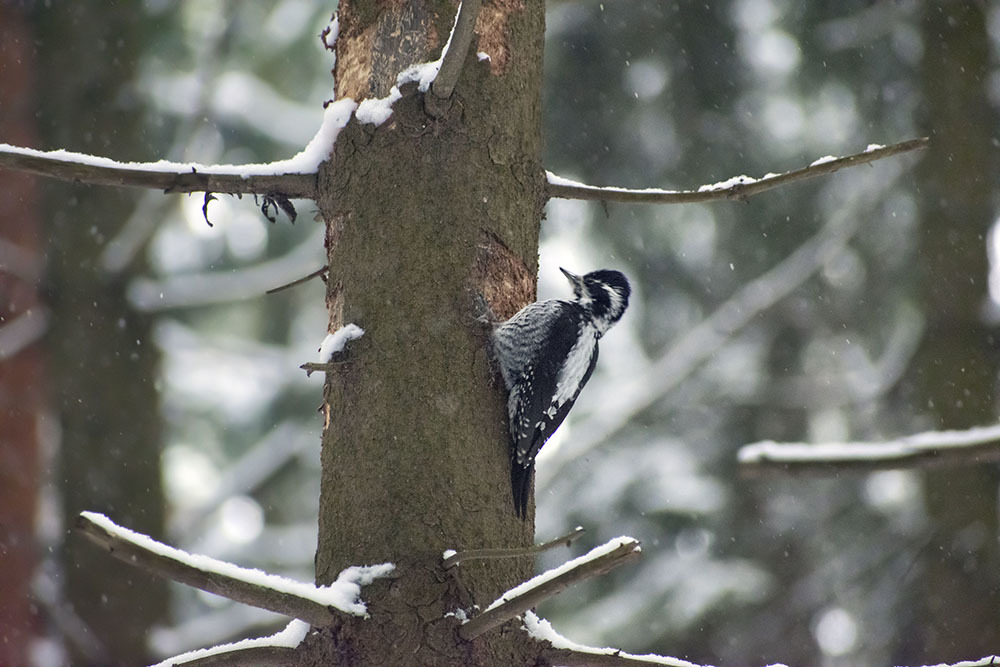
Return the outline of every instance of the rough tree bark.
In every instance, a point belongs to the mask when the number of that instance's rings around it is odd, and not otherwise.
[[[485,3],[476,26],[480,42],[472,45],[454,95],[434,117],[427,113],[422,95],[406,88],[390,119],[378,128],[352,120],[338,138],[332,160],[320,171],[320,207],[328,226],[330,331],[353,321],[367,332],[348,346],[348,363],[328,377],[324,399],[323,471],[316,581],[327,584],[347,565],[393,561],[399,578],[364,589],[372,618],[331,629],[339,658],[329,664],[521,664],[526,658],[523,633],[494,632],[470,643],[459,640],[449,611],[485,604],[532,573],[532,558],[463,563],[452,576],[439,569],[443,549],[528,546],[533,538],[533,522],[517,520],[511,502],[504,397],[492,376],[481,328],[475,324],[474,292],[483,293],[498,316],[506,317],[534,298],[539,225],[544,201],[544,175],[540,160],[540,98],[544,3],[498,1]],[[336,77],[338,95],[361,99],[386,95],[402,68],[437,57],[452,27],[456,4],[435,2],[386,3],[341,1]],[[479,61],[475,51],[485,51],[491,59]]]

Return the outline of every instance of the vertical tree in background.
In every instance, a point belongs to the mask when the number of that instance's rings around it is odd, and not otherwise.
[[[163,534],[164,520],[160,471],[160,416],[157,390],[158,352],[151,339],[149,317],[138,314],[126,299],[129,273],[109,274],[97,261],[104,245],[126,221],[134,205],[133,191],[83,188],[50,181],[44,184],[46,242],[44,296],[52,315],[44,346],[51,375],[51,400],[60,440],[51,479],[57,484],[63,516],[71,518],[86,508],[109,513],[148,533]],[[133,91],[134,70],[145,32],[152,27],[145,16],[126,4],[95,12],[89,7],[64,5],[56,9],[31,10],[32,41],[58,46],[37,51],[38,86],[34,96],[40,141],[47,146],[63,146],[124,157],[140,155],[142,108]],[[148,660],[148,629],[165,619],[166,583],[114,562],[67,533],[59,552],[60,584],[70,616],[76,615],[86,632],[67,644],[72,664],[139,664]]]
[[[0,665],[27,664],[30,639],[38,634],[40,623],[31,598],[31,586],[40,558],[35,541],[35,522],[40,489],[41,425],[46,406],[43,349],[38,343],[38,332],[44,328],[46,313],[39,300],[36,281],[42,264],[42,219],[36,176],[3,169],[0,173],[0,285],[0,321],[5,329],[0,336],[0,515],[0,651]],[[27,145],[35,143],[33,103],[36,81],[30,28],[22,13],[7,3],[0,5],[0,100],[0,136]]]
[[[997,421],[997,375],[1000,364],[994,326],[983,319],[990,299],[987,282],[989,270],[985,245],[996,216],[996,185],[997,163],[995,141],[998,118],[987,98],[990,52],[984,5],[951,3],[945,7],[926,6],[921,26],[925,49],[921,73],[926,105],[923,123],[935,139],[924,163],[918,265],[921,276],[921,301],[926,304],[929,321],[924,342],[911,371],[915,386],[914,401],[934,416],[938,428],[959,429]],[[921,628],[919,644],[904,647],[899,660],[950,661],[993,652],[1000,643],[1000,549],[998,542],[997,492],[1000,475],[993,463],[974,467],[928,471],[925,475],[927,510],[936,531],[930,540],[917,604],[910,622],[912,628]]]

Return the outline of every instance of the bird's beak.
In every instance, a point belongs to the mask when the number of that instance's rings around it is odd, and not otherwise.
[[[581,277],[569,271],[564,268],[560,267],[560,270],[572,284],[577,285],[581,283]]]

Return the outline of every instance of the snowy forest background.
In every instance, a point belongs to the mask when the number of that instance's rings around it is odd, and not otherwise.
[[[730,1],[714,3],[600,2],[548,2],[545,66],[545,164],[555,173],[593,184],[687,189],[743,173],[756,176],[929,133],[932,148],[736,202],[674,206],[550,202],[542,232],[539,297],[567,296],[558,269],[621,268],[637,290],[627,317],[602,342],[601,364],[570,417],[539,458],[537,524],[540,541],[582,525],[588,530],[574,554],[622,533],[644,543],[640,563],[574,589],[539,610],[564,634],[582,642],[724,665],[910,665],[978,658],[1000,647],[997,471],[993,465],[906,469],[741,473],[735,452],[758,440],[803,441],[882,440],[916,432],[996,423],[998,275],[990,264],[997,204],[997,106],[1000,102],[1000,8],[984,3]],[[322,226],[305,203],[295,224],[267,222],[253,202],[220,196],[202,217],[202,198],[36,182],[36,207],[7,222],[34,229],[37,254],[24,262],[26,276],[45,266],[38,294],[43,320],[26,332],[0,329],[4,391],[30,377],[16,394],[42,427],[37,534],[5,533],[8,558],[23,546],[38,559],[28,594],[37,609],[36,663],[58,665],[75,655],[100,665],[119,642],[147,642],[153,658],[274,629],[279,618],[185,588],[153,583],[66,534],[65,523],[81,510],[94,510],[189,550],[311,581],[318,501],[321,375],[307,378],[297,365],[314,359],[327,322],[319,281],[265,296],[264,292],[322,266]],[[111,5],[0,5],[0,46],[22,25],[35,49],[30,96],[34,125],[20,137],[0,118],[0,142],[92,152],[122,160],[172,159],[212,163],[264,162],[293,155],[313,136],[331,92],[330,58],[318,38],[332,7],[310,1],[148,2]],[[753,317],[731,335],[695,327],[720,310]],[[2,443],[7,477],[31,481],[16,439]],[[767,287],[783,297],[755,312],[758,295],[745,287],[777,266]],[[0,248],[8,295],[22,257],[6,242]],[[566,559],[565,549],[540,558],[540,569]],[[37,372],[18,376],[27,357]]]

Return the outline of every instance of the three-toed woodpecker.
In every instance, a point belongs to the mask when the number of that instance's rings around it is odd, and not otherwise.
[[[508,412],[511,443],[511,481],[516,514],[525,519],[535,458],[542,446],[563,421],[592,373],[598,357],[598,339],[621,318],[628,304],[630,286],[625,276],[616,270],[597,270],[581,277],[560,268],[573,286],[575,297],[573,301],[555,299],[531,303],[495,328],[492,334],[493,347],[508,391]]]

